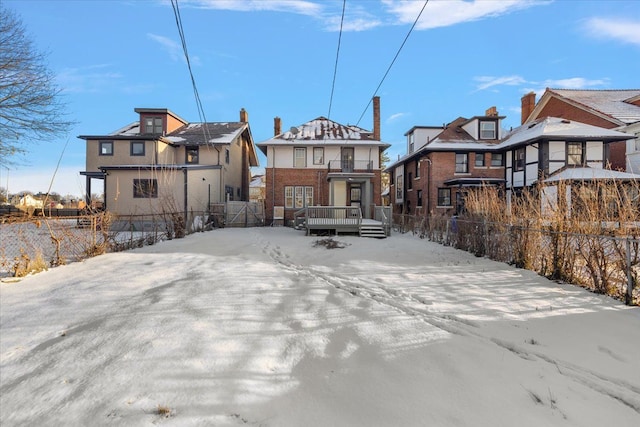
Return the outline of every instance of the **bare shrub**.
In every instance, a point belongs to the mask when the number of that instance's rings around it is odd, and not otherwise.
[[[330,237],[322,239],[316,240],[313,245],[314,247],[323,246],[328,249],[343,248],[347,246],[344,243],[337,241]]]
[[[13,277],[24,277],[30,274],[48,270],[48,265],[43,257],[41,252],[37,251],[35,256],[31,257],[21,249],[21,256],[16,258],[12,270]]]

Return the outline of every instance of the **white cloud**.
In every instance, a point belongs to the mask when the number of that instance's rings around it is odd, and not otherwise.
[[[147,33],[147,37],[152,40],[159,44],[169,55],[172,60],[176,61],[180,60],[186,63],[182,47],[179,43],[167,37],[151,33]],[[189,54],[190,63],[193,65],[200,65],[200,61],[199,57]]]
[[[591,87],[595,87],[604,86],[608,85],[609,81],[608,79],[600,79],[594,80],[581,77],[572,77],[574,78],[558,79],[549,79],[542,82],[542,86],[547,87],[553,88],[574,89],[583,89]]]
[[[634,44],[640,46],[640,21],[635,21],[623,19],[607,18],[593,18],[586,21],[585,28],[590,32],[592,36],[600,38],[609,38],[627,43]]]
[[[57,74],[56,79],[57,83],[64,92],[73,93],[93,93],[102,92],[118,85],[122,78],[122,74],[110,70],[112,64],[99,64],[83,67],[66,68]]]
[[[391,115],[387,120],[387,122],[392,122],[403,117],[407,115],[407,113],[399,112],[401,113],[396,113]]]
[[[501,86],[505,85],[510,86],[515,86],[525,84],[527,81],[520,76],[515,75],[513,76],[502,76],[498,77],[490,76],[478,76],[473,79],[480,83],[476,89],[478,91],[485,90],[495,86]]]
[[[298,0],[271,0],[267,1],[263,0],[191,0],[186,3],[201,8],[223,10],[240,11],[244,12],[253,11],[269,11],[288,12],[311,16],[315,16],[321,12],[323,8],[321,5],[310,1]]]
[[[449,26],[466,22],[479,20],[485,18],[494,17],[535,6],[544,5],[550,3],[549,1],[517,0],[475,0],[471,1],[463,0],[431,0],[427,5],[415,29],[426,29]],[[423,1],[399,0],[382,0],[390,13],[396,16],[401,24],[413,23],[424,5]]]

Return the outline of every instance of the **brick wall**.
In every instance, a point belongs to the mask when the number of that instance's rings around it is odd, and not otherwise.
[[[435,214],[452,214],[456,212],[454,208],[437,207],[437,194],[439,188],[451,188],[451,203],[455,208],[455,193],[459,190],[455,187],[446,186],[443,182],[455,178],[504,178],[504,167],[495,168],[489,167],[491,159],[491,153],[484,153],[486,166],[482,168],[475,168],[475,152],[469,152],[469,174],[455,174],[455,152],[432,152],[419,163],[420,171],[420,178],[416,179],[415,174],[417,159],[405,163],[405,205],[395,205],[395,184],[391,189],[391,201],[394,213],[402,213],[414,215],[426,215],[428,210]],[[422,207],[418,208],[418,190],[422,190]],[[409,171],[412,176],[412,189],[409,191]]]
[[[266,168],[265,174],[266,176],[266,213],[267,223],[271,223],[273,219],[273,206],[285,206],[284,191],[284,186],[310,186],[314,188],[314,205],[329,206],[329,190],[330,184],[327,179],[328,171],[324,169],[280,168]],[[377,205],[382,205],[381,196],[381,171],[374,171],[374,178],[372,178],[373,192],[373,203]],[[293,214],[299,209],[295,208],[285,209],[285,223],[293,218]]]

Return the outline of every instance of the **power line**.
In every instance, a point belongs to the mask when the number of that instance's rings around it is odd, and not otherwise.
[[[429,0],[426,0],[421,10],[410,29],[401,45],[395,55],[392,61],[386,71],[380,82],[366,106],[356,124],[358,126],[370,105],[373,99],[376,95],[381,86],[386,78],[389,72],[396,60],[413,30],[421,16]]]
[[[345,15],[346,0],[343,0],[342,17],[341,15],[340,29],[337,48],[335,64],[331,93],[327,118],[329,119],[331,112],[332,102],[334,91],[337,72],[339,53],[340,51],[341,39],[343,28],[344,15]]]
[[[171,0],[173,10],[185,58],[189,72],[196,102],[199,118],[202,124],[203,134],[206,144],[209,140],[208,131],[206,124],[206,118],[197,87],[194,75],[192,70],[185,37],[179,8],[178,4],[178,0]]]

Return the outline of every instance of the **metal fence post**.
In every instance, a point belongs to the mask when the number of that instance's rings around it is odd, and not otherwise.
[[[625,297],[625,305],[631,305],[633,301],[633,278],[631,272],[631,247],[630,240],[628,237],[625,242],[626,244],[626,270],[627,276],[627,291]]]

